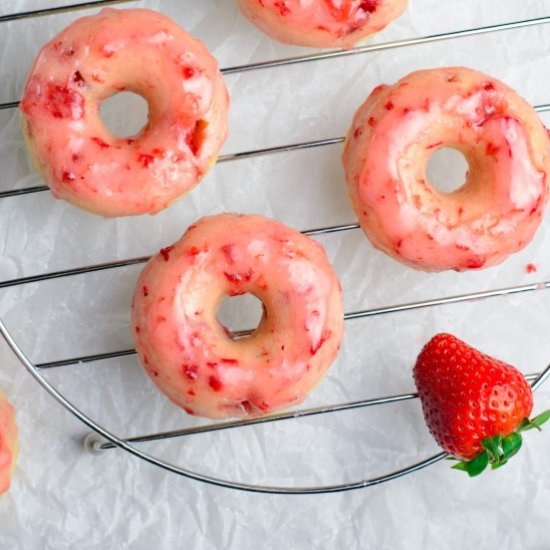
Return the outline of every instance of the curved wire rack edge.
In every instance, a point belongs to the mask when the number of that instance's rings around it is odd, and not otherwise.
[[[197,481],[201,481],[215,486],[259,493],[293,495],[319,494],[340,492],[369,487],[390,481],[425,468],[442,460],[448,456],[444,451],[415,464],[382,476],[350,483],[315,487],[281,487],[254,485],[229,481],[205,475],[178,467],[165,461],[152,456],[125,442],[109,431],[95,422],[82,412],[52,386],[48,381],[43,378],[12,337],[2,320],[0,318],[0,333],[15,355],[26,369],[44,389],[70,412],[91,429],[117,446],[146,461],[163,469]]]
[[[2,320],[0,318],[0,332],[6,342],[18,359],[26,369],[44,389],[70,412],[96,433],[123,449],[153,465],[159,466],[163,469],[197,481],[201,481],[214,486],[258,493],[289,495],[302,495],[331,493],[347,491],[375,486],[404,476],[419,471],[448,457],[447,452],[441,452],[417,463],[384,475],[355,482],[334,485],[305,487],[279,487],[247,484],[229,481],[205,475],[182,468],[152,456],[129,444],[95,422],[77,408],[40,375],[34,364],[27,357],[10,334]],[[532,384],[533,389],[537,389],[550,375],[550,365],[549,365]]]

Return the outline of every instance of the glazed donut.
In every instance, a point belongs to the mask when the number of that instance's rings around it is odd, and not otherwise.
[[[215,162],[227,132],[228,95],[215,60],[204,46],[164,15],[145,9],[104,9],[100,13],[77,20],[42,48],[30,72],[21,104],[24,134],[35,164],[56,197],[64,199],[88,211],[108,217],[156,213],[193,188]],[[131,91],[144,97],[149,105],[148,123],[137,136],[121,138],[113,135],[104,125],[99,115],[99,105],[105,99],[121,91]]]
[[[4,493],[9,489],[18,453],[18,433],[15,421],[13,407],[1,393],[0,396],[0,495]]]
[[[262,31],[280,42],[302,46],[323,48],[334,47],[348,48],[385,28],[388,24],[404,12],[408,0],[319,0],[315,1],[293,0],[237,0],[243,14]]]
[[[419,270],[436,271],[451,269],[459,271],[484,268],[498,264],[529,243],[540,223],[548,197],[548,174],[550,170],[550,140],[547,132],[533,108],[511,89],[496,79],[467,68],[443,68],[412,73],[394,85],[377,87],[356,113],[347,138],[343,159],[349,193],[363,230],[375,247],[401,262]],[[426,179],[425,169],[428,159],[433,152],[442,147],[454,148],[466,157],[470,167],[464,185],[449,194],[433,188]]]
[[[141,363],[158,388],[177,405],[190,414],[211,418],[250,417],[271,413],[301,402],[321,378],[337,355],[343,331],[343,317],[341,287],[320,244],[275,221],[253,215],[222,214],[201,219],[174,245],[164,249],[150,260],[139,277],[132,303],[132,326],[134,339]],[[254,294],[263,304],[263,315],[258,327],[251,335],[235,340],[215,317],[224,296],[238,296],[246,293]]]

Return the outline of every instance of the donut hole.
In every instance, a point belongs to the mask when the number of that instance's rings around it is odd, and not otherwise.
[[[149,109],[148,103],[145,98],[132,92],[124,91],[116,94],[106,99],[101,103],[100,110],[100,116],[103,122],[110,132],[118,137],[123,138],[135,136],[141,132],[147,123],[148,119]]]
[[[469,164],[463,153],[453,148],[448,147],[444,147],[435,151],[428,160],[426,170],[426,176],[431,186],[443,193],[451,193],[462,187],[466,182]]]
[[[239,331],[249,329],[255,331],[258,327],[263,315],[263,303],[253,294],[248,293],[237,296],[226,296],[221,303],[217,312],[217,318],[221,325],[227,329],[232,334]],[[239,336],[232,336],[233,340]]]

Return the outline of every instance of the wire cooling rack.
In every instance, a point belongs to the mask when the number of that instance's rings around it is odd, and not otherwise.
[[[196,480],[223,487],[263,493],[301,494],[329,493],[368,487],[398,478],[435,464],[449,455],[441,452],[409,466],[378,477],[335,485],[300,487],[282,487],[247,484],[221,479],[185,469],[142,451],[138,445],[142,443],[173,438],[308,417],[417,399],[416,392],[298,410],[255,419],[217,423],[177,430],[160,432],[129,438],[120,437],[104,428],[78,408],[44,378],[43,373],[49,369],[116,358],[135,354],[135,349],[125,349],[33,364],[0,319],[0,333],[23,365],[38,382],[61,404],[94,431],[84,442],[89,451],[98,453],[119,447],[144,460],[171,472]],[[455,40],[466,37],[550,24],[550,16],[510,22],[357,47],[350,50],[330,51],[223,68],[223,75],[299,64],[336,58],[362,55],[374,52],[448,40]],[[550,281],[514,286],[349,312],[344,315],[346,321],[405,311],[480,300],[515,294],[523,294],[550,288]],[[18,287],[22,285],[145,263],[149,257],[141,256],[1,281],[0,288]],[[223,155],[218,159],[218,163],[230,162],[268,155],[328,146],[343,143],[344,137],[337,137],[290,144]],[[42,9],[0,16],[0,23],[127,3],[136,0],[98,0],[59,7]],[[342,232],[358,229],[358,223],[313,228],[302,233],[311,236]],[[33,186],[0,192],[0,199],[47,191],[47,186]],[[550,376],[550,365],[542,372],[527,375],[535,390]],[[0,102],[0,110],[16,109],[19,101]],[[550,111],[550,103],[534,106],[538,112]],[[251,330],[241,330],[233,333],[236,337],[248,334]]]

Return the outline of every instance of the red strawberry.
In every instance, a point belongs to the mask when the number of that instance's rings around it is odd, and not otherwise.
[[[414,378],[422,404],[425,419],[431,433],[442,448],[453,456],[468,461],[457,464],[455,468],[465,470],[471,475],[478,475],[491,463],[494,468],[501,466],[520,449],[522,442],[519,432],[538,427],[550,417],[547,411],[531,421],[527,420],[534,406],[531,387],[521,373],[515,368],[476,350],[450,334],[438,334],[429,341],[420,353],[414,368]]]

